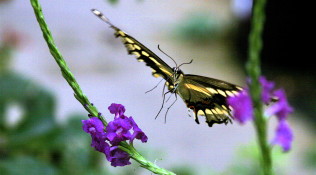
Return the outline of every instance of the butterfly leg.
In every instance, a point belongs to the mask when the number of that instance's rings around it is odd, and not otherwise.
[[[158,83],[157,85],[156,85],[151,89],[145,92],[146,93],[150,92],[156,88],[158,87],[158,85],[165,79],[161,79]]]
[[[177,100],[177,94],[175,92],[175,99],[173,103],[168,107],[166,112],[165,115],[165,122],[166,124],[166,120],[167,114],[170,108],[174,105]]]
[[[165,87],[164,85],[163,92],[163,100],[162,105],[160,109],[155,118],[156,120],[158,116],[162,110],[164,106],[165,100],[166,93],[167,94],[171,92],[172,91],[169,91],[165,93],[164,94],[165,88]]]
[[[169,101],[172,95],[170,95],[166,101],[167,103]]]

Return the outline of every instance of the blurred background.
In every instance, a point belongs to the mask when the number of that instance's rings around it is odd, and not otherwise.
[[[173,67],[173,62],[158,50],[157,45],[174,58],[178,64],[194,60],[192,64],[183,66],[182,70],[186,73],[202,75],[220,79],[243,86],[245,82],[244,66],[247,56],[247,39],[249,32],[249,21],[252,4],[252,0],[190,0],[152,1],[138,0],[120,1],[56,0],[54,1],[40,1],[46,19],[56,43],[85,94],[109,121],[112,117],[106,108],[112,103],[120,103],[126,106],[126,115],[133,117],[149,138],[148,144],[134,144],[145,157],[159,165],[182,175],[204,174],[243,175],[258,174],[256,138],[252,124],[240,125],[216,125],[210,129],[203,121],[199,126],[188,115],[185,104],[180,100],[169,111],[166,124],[164,121],[164,110],[156,120],[154,119],[162,103],[162,83],[150,93],[144,94],[161,80],[151,77],[151,70],[142,63],[137,62],[134,56],[127,55],[125,48],[113,35],[113,30],[91,13],[89,9],[96,8],[103,12],[112,22],[144,44]],[[87,119],[87,113],[73,96],[73,92],[61,75],[60,70],[49,52],[35,17],[29,1],[0,0],[0,175],[19,174],[151,174],[146,170],[139,168],[136,162],[131,166],[114,168],[106,161],[104,156],[93,151],[90,145],[90,136],[81,130],[81,120]],[[272,149],[276,174],[299,174],[303,175],[316,174],[315,105],[315,66],[302,58],[304,53],[299,48],[302,42],[293,42],[302,37],[295,33],[303,24],[293,9],[298,7],[291,1],[271,1],[267,5],[267,16],[262,57],[262,72],[270,80],[275,81],[278,88],[282,87],[286,90],[290,103],[296,111],[288,117],[294,132],[294,141],[292,150],[284,155],[278,147]],[[273,138],[276,122],[273,117],[269,123],[269,139]]]

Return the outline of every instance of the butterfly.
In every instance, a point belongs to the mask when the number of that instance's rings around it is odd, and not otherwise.
[[[205,116],[207,125],[211,127],[215,124],[226,124],[233,119],[230,108],[225,99],[230,96],[236,95],[243,89],[236,85],[220,80],[203,76],[188,74],[184,74],[179,68],[182,64],[173,68],[172,68],[153,52],[146,47],[141,43],[114,25],[99,11],[95,9],[90,10],[98,17],[109,25],[113,29],[115,30],[115,36],[121,39],[129,54],[135,55],[138,61],[145,62],[147,66],[151,67],[153,71],[152,73],[154,77],[162,77],[166,82],[165,84],[168,88],[169,92],[174,93],[177,98],[178,94],[183,100],[188,108],[192,110],[194,114],[195,123],[200,124],[198,116]]]

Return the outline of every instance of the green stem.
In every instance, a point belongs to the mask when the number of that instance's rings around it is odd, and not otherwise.
[[[101,116],[99,116],[99,113],[96,107],[92,105],[91,104],[88,99],[83,93],[81,89],[74,76],[68,67],[63,57],[57,48],[51,33],[46,23],[43,15],[41,6],[37,0],[31,0],[31,4],[34,10],[35,15],[43,34],[43,36],[49,48],[51,54],[54,58],[59,67],[60,67],[62,75],[68,83],[72,89],[73,89],[75,98],[81,103],[84,107],[92,116],[99,117],[106,126],[108,124],[107,123],[105,119]]]
[[[100,118],[105,126],[108,125],[106,121],[103,117],[99,115],[97,108],[90,103],[88,99],[83,93],[79,85],[67,65],[61,54],[56,46],[50,31],[45,21],[40,4],[39,4],[38,0],[30,0],[36,17],[43,34],[43,36],[49,48],[50,52],[54,58],[61,70],[63,76],[68,83],[74,91],[75,98],[81,103],[88,112],[92,115]],[[134,147],[130,145],[125,142],[121,142],[119,148],[124,151],[130,154],[131,158],[140,163],[140,166],[149,170],[156,174],[167,175],[175,175],[174,173],[159,167],[153,163],[145,159],[141,154],[136,151]]]
[[[254,107],[254,117],[255,115],[254,123],[256,130],[260,149],[261,155],[261,163],[264,175],[272,175],[272,164],[271,153],[270,148],[267,142],[267,124],[266,120],[263,115],[263,106],[261,100],[261,88],[259,78],[261,74],[260,63],[260,56],[262,48],[262,36],[263,28],[265,20],[265,11],[266,0],[255,0],[254,3],[252,20],[251,21],[251,29],[249,37],[249,44],[248,61],[246,67],[247,73],[251,80],[249,87],[252,100]]]
[[[151,162],[146,160],[140,153],[138,153],[132,145],[128,144],[125,142],[121,142],[119,148],[124,151],[128,153],[131,157],[133,159],[138,162],[141,166],[142,167],[149,170],[150,171],[156,174],[165,175],[176,175],[176,174],[165,169],[158,167],[158,166]]]

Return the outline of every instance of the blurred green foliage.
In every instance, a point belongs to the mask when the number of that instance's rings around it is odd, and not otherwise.
[[[238,148],[235,158],[233,162],[229,168],[220,175],[260,175],[261,173],[260,163],[258,161],[259,157],[260,159],[260,154],[258,149],[257,143],[253,143],[248,145],[241,146],[243,147]],[[281,148],[277,147],[272,149],[272,157],[274,165],[274,170],[275,174],[279,175],[283,175],[287,174],[287,168],[286,168],[289,164],[288,159],[289,155],[283,153]]]
[[[115,4],[118,3],[118,0],[107,0],[107,2],[111,4]]]
[[[1,57],[0,62],[0,73],[3,72],[7,71],[6,69],[8,68],[9,60],[8,60],[10,57],[12,51],[10,50],[12,50],[11,47],[4,44],[2,45],[0,45],[0,59]]]
[[[304,157],[304,164],[306,167],[307,168],[311,170],[316,174],[316,148],[315,150],[316,146],[316,142],[308,148],[305,152]]]
[[[0,151],[0,173],[6,175],[17,174],[95,174],[106,173],[101,164],[95,162],[100,162],[101,158],[98,154],[93,152],[89,147],[90,139],[88,135],[81,131],[81,122],[79,119],[84,117],[79,115],[73,116],[63,125],[58,124],[55,120],[55,100],[52,94],[39,85],[28,79],[16,73],[10,72],[2,72],[0,75]],[[12,105],[19,106],[21,116],[16,117],[17,119],[14,124],[10,124],[10,115],[9,111]]]
[[[119,1],[120,0],[106,0],[107,2],[113,5],[117,4]],[[142,0],[136,0],[139,2],[144,1]]]
[[[221,28],[219,23],[216,18],[212,16],[208,13],[196,12],[181,21],[177,24],[176,25],[173,32],[178,39],[183,40],[188,40],[197,43],[202,43],[211,42],[215,40],[218,35]]]
[[[196,171],[194,171],[193,167],[189,165],[184,165],[180,166],[176,166],[172,168],[171,167],[171,171],[178,175],[195,175],[196,173]]]

